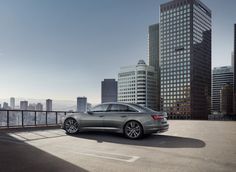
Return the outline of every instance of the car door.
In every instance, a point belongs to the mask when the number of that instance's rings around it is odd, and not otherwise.
[[[134,109],[126,105],[120,104],[110,104],[110,105],[106,113],[105,112],[103,123],[104,129],[117,130],[121,129],[124,123],[128,117],[134,113],[136,113],[138,112]]]
[[[106,112],[109,105],[107,104],[103,104],[96,106],[90,111],[82,115],[80,123],[81,127],[81,128],[86,129],[98,129],[102,127],[103,127],[103,121],[104,113]]]

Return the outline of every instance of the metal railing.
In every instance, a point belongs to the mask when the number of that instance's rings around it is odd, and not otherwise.
[[[61,124],[61,118],[69,113],[74,113],[76,112],[58,111],[47,111],[27,110],[6,110],[0,109],[0,128],[22,127],[39,126],[57,126]]]

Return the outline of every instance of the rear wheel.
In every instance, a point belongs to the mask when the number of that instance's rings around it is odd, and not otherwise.
[[[143,129],[140,123],[136,121],[130,121],[128,122],[127,122],[124,128],[124,132],[125,136],[129,138],[130,139],[137,139],[142,137],[143,135]]]
[[[74,134],[78,132],[79,131],[79,127],[78,123],[75,119],[71,118],[70,118],[66,120],[65,123],[65,129],[68,134]]]

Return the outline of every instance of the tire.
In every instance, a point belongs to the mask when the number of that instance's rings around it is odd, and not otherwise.
[[[124,129],[124,134],[127,138],[132,139],[138,139],[142,137],[143,135],[143,128],[141,124],[139,122],[135,121],[130,121],[126,123]]]
[[[69,119],[66,119],[64,124],[66,133],[69,134],[74,134],[78,133],[79,129],[79,127],[78,123],[75,119],[71,118],[67,118]]]

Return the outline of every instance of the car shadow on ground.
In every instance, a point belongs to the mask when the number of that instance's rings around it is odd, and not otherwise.
[[[156,147],[165,148],[201,148],[206,146],[205,142],[201,140],[193,138],[181,137],[180,136],[162,135],[154,134],[150,135],[146,135],[142,138],[137,140],[131,140],[127,138],[123,137],[123,135],[121,134],[108,133],[100,132],[81,132],[73,136],[72,134],[72,136],[76,138],[81,138],[86,139],[95,140],[100,143],[106,142],[131,145],[142,146]]]

